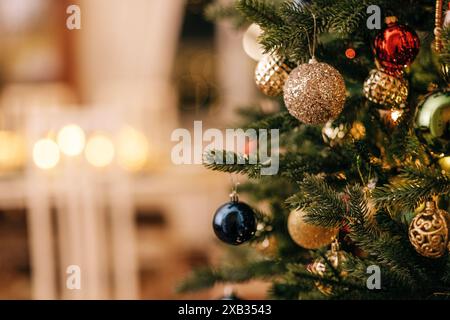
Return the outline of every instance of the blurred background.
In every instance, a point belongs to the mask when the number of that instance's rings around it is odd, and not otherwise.
[[[193,120],[203,120],[203,127],[226,128],[235,123],[234,109],[258,100],[252,78],[254,63],[243,51],[242,34],[226,23],[215,25],[205,20],[203,11],[209,0],[0,0],[0,299],[214,299],[222,296],[226,285],[193,295],[178,295],[174,288],[195,267],[221,259],[223,248],[213,236],[211,221],[214,211],[228,199],[230,184],[228,175],[215,173],[196,165],[176,166],[171,163],[171,133],[176,128],[193,129]],[[264,284],[251,283],[233,288],[244,298],[263,298]],[[81,8],[81,30],[67,30],[67,7],[74,4]],[[66,268],[77,264],[81,269],[81,290],[68,290]]]

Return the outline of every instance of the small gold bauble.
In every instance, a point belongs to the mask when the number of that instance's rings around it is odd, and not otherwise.
[[[337,117],[343,110],[346,98],[346,89],[344,79],[338,70],[328,64],[319,62],[313,58],[307,63],[300,65],[291,72],[287,81],[284,87],[284,100],[289,113],[299,120],[307,124],[322,124]]]
[[[329,267],[329,263],[339,273],[340,278],[344,278],[348,275],[346,271],[342,269],[342,263],[346,262],[346,257],[344,252],[339,250],[339,246],[338,243],[333,243],[332,249],[328,251],[325,256],[328,261],[328,264],[323,257],[316,259],[313,264],[308,266],[307,270],[313,274],[322,277],[331,277],[335,276],[335,272]],[[326,284],[321,281],[316,281],[315,284],[319,291],[328,296],[333,293],[333,285]]]
[[[408,82],[400,75],[397,77],[388,74],[378,69],[373,69],[370,73],[364,84],[364,94],[367,99],[375,103],[389,107],[396,107],[405,108],[408,96]]]
[[[265,55],[259,62],[256,67],[255,72],[255,79],[257,87],[259,88],[261,92],[268,96],[274,97],[282,94],[284,85],[288,77],[291,70],[289,66],[285,63],[284,59],[283,59],[276,55]]]
[[[313,225],[308,223],[304,221],[305,213],[303,210],[299,210],[291,212],[288,218],[288,231],[293,241],[300,246],[307,249],[317,249],[329,245],[336,237],[338,233],[339,229],[337,228],[326,228]]]
[[[425,257],[432,258],[439,258],[443,256],[447,249],[449,238],[448,221],[449,217],[446,211],[438,209],[434,201],[428,201],[425,206],[425,210],[417,214],[412,221],[409,228],[409,238],[412,245],[418,253]]]

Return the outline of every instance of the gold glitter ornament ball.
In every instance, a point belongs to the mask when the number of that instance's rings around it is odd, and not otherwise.
[[[300,246],[307,249],[317,249],[328,245],[335,239],[337,235],[339,230],[336,228],[326,228],[313,225],[308,223],[304,219],[306,213],[302,210],[297,210],[291,212],[288,218],[288,230],[289,234],[294,242]]]
[[[367,99],[377,104],[391,108],[392,107],[405,108],[408,96],[408,83],[400,73],[397,77],[390,75],[380,70],[373,69],[370,73],[364,84],[364,94]]]
[[[285,62],[282,58],[276,55],[264,55],[257,65],[255,71],[255,81],[257,86],[261,92],[268,96],[274,97],[282,94],[284,85],[289,75],[291,69]]]
[[[346,89],[344,80],[340,72],[328,64],[319,62],[313,58],[306,64],[302,64],[293,70],[290,74],[284,87],[284,100],[287,108],[291,115],[306,124],[323,124],[330,120],[335,119],[343,110],[346,98]]]
[[[448,227],[449,217],[448,213],[444,210],[438,209],[434,201],[428,201],[425,206],[425,210],[417,214],[412,221],[409,228],[409,239],[415,250],[421,255],[428,258],[441,258],[446,252],[449,241],[449,231]]]

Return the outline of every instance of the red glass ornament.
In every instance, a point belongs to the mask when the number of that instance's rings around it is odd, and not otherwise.
[[[386,20],[387,26],[376,36],[374,44],[374,52],[378,61],[384,70],[385,71],[391,74],[398,73],[402,68],[410,65],[414,60],[419,52],[420,46],[420,41],[415,31],[407,26],[399,24],[398,25],[396,17],[388,17]]]

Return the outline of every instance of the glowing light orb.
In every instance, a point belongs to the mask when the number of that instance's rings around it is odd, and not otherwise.
[[[118,162],[120,166],[127,170],[132,171],[138,171],[142,169],[147,163],[149,156],[149,147],[147,139],[145,135],[141,132],[129,126],[124,126],[120,131],[118,136],[117,145],[117,150]]]
[[[26,149],[25,142],[22,136],[14,132],[10,131],[0,131],[0,170],[4,171],[15,170],[23,166],[25,162],[26,154]]]
[[[83,130],[79,126],[75,125],[65,125],[59,132],[57,137],[57,141],[60,149],[62,153],[68,156],[76,156],[82,153],[85,146],[85,134]]]
[[[111,164],[114,158],[115,154],[114,146],[112,142],[106,135],[97,133],[92,136],[88,141],[86,145],[85,152],[85,156],[87,161],[92,165],[100,168],[105,167]]]
[[[403,111],[401,110],[392,110],[391,115],[391,119],[395,122],[396,122],[400,119],[403,114]]]
[[[354,59],[356,56],[356,51],[352,48],[348,48],[345,52],[346,57],[349,59]]]
[[[33,150],[33,160],[37,167],[44,170],[48,170],[54,168],[59,163],[60,157],[60,152],[57,144],[51,139],[45,138],[46,139],[41,139],[37,141],[34,145]]]

